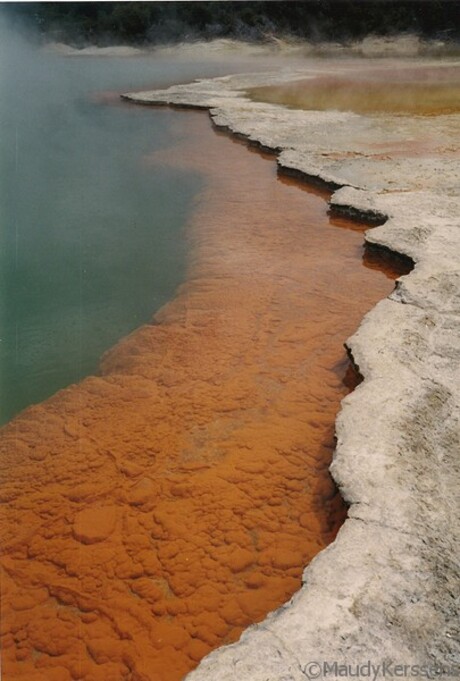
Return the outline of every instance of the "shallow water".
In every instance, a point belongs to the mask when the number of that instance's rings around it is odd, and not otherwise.
[[[450,114],[460,111],[460,68],[449,63],[427,66],[390,63],[372,67],[372,60],[365,60],[359,65],[363,68],[350,68],[348,74],[345,69],[342,75],[326,75],[277,85],[254,88],[247,93],[254,100],[308,110],[337,110],[368,114],[422,115],[429,116]]]
[[[170,111],[160,111],[154,118],[144,109],[112,106],[119,92],[146,87],[158,87],[204,75],[215,75],[249,68],[238,58],[191,59],[172,55],[131,58],[64,57],[36,50],[13,34],[2,34],[0,61],[0,199],[2,204],[0,330],[0,424],[28,405],[42,400],[61,388],[97,370],[100,355],[120,338],[150,318],[155,311],[170,298],[183,277],[186,249],[182,229],[201,181],[197,173],[142,163],[142,155],[174,143]]]
[[[5,479],[2,498],[8,502],[2,525],[4,580],[4,674],[19,681],[53,679],[177,681],[214,647],[236,640],[244,628],[284,602],[300,587],[303,567],[334,538],[346,510],[327,472],[334,444],[334,422],[340,399],[349,391],[343,382],[348,366],[342,342],[355,330],[364,313],[391,290],[399,269],[365,256],[361,226],[328,216],[326,195],[277,176],[273,157],[262,155],[213,130],[205,113],[172,113],[174,138],[180,145],[144,155],[145,167],[164,166],[174,171],[198,173],[205,179],[187,223],[190,254],[185,283],[151,323],[122,341],[105,356],[100,377],[92,377],[25,412],[4,429],[0,441]],[[147,111],[153,121],[162,111]]]

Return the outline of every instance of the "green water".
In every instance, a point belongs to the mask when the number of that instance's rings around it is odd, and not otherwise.
[[[14,37],[0,47],[0,192],[1,214],[0,377],[1,383],[0,422],[4,422],[25,407],[96,371],[101,354],[133,329],[150,320],[155,311],[172,296],[177,285],[183,280],[187,251],[183,228],[202,179],[178,170],[145,164],[144,155],[175,143],[172,122],[175,112],[96,103],[93,94],[108,90],[126,91],[235,70],[235,65],[190,63],[171,58],[65,58],[38,52]]]

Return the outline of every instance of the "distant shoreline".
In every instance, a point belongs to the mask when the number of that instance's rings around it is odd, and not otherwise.
[[[182,41],[163,45],[130,45],[122,43],[103,46],[92,44],[77,47],[67,43],[49,41],[45,42],[42,49],[65,56],[74,57],[96,56],[105,57],[135,57],[151,55],[160,55],[189,54],[193,56],[231,53],[237,51],[241,54],[267,56],[329,57],[386,58],[448,58],[460,56],[460,42],[453,40],[425,39],[413,34],[402,34],[389,37],[369,36],[361,40],[340,42],[324,41],[315,42],[288,36],[281,37],[269,36],[262,42],[247,41],[231,38],[223,38],[207,40]]]

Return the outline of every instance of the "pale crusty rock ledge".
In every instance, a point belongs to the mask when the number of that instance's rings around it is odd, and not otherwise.
[[[296,681],[321,677],[323,662],[353,664],[393,662],[408,665],[460,665],[459,543],[460,421],[460,174],[458,148],[459,116],[364,116],[351,113],[290,110],[280,106],[251,102],[244,95],[248,87],[314,76],[314,66],[309,69],[227,77],[172,87],[167,90],[124,95],[127,99],[144,104],[165,104],[209,109],[214,124],[276,153],[280,170],[322,183],[336,190],[330,201],[332,210],[385,223],[366,232],[366,241],[409,256],[416,264],[411,274],[400,278],[392,295],[378,304],[366,317],[347,345],[365,381],[343,401],[337,424],[337,446],[331,471],[349,507],[349,516],[334,543],[316,557],[305,570],[303,587],[290,602],[244,633],[239,642],[211,653],[187,678],[191,681]],[[343,69],[359,68],[356,62],[343,65]]]

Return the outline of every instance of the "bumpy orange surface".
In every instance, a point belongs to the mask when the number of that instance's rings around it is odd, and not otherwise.
[[[1,439],[4,484],[2,490],[3,677],[5,681],[179,681],[210,649],[236,639],[244,628],[287,600],[300,586],[303,567],[332,540],[344,516],[344,507],[327,472],[333,446],[334,417],[346,389],[342,382],[347,367],[342,342],[355,329],[364,313],[391,290],[393,271],[375,272],[375,263],[362,267],[362,234],[343,221],[330,222],[323,197],[277,178],[274,162],[213,131],[203,113],[173,113],[180,148],[142,159],[144,163],[173,163],[203,173],[206,181],[187,229],[191,255],[187,281],[153,321],[124,340],[104,357],[101,374],[62,391],[45,403],[29,408],[2,430]]]

